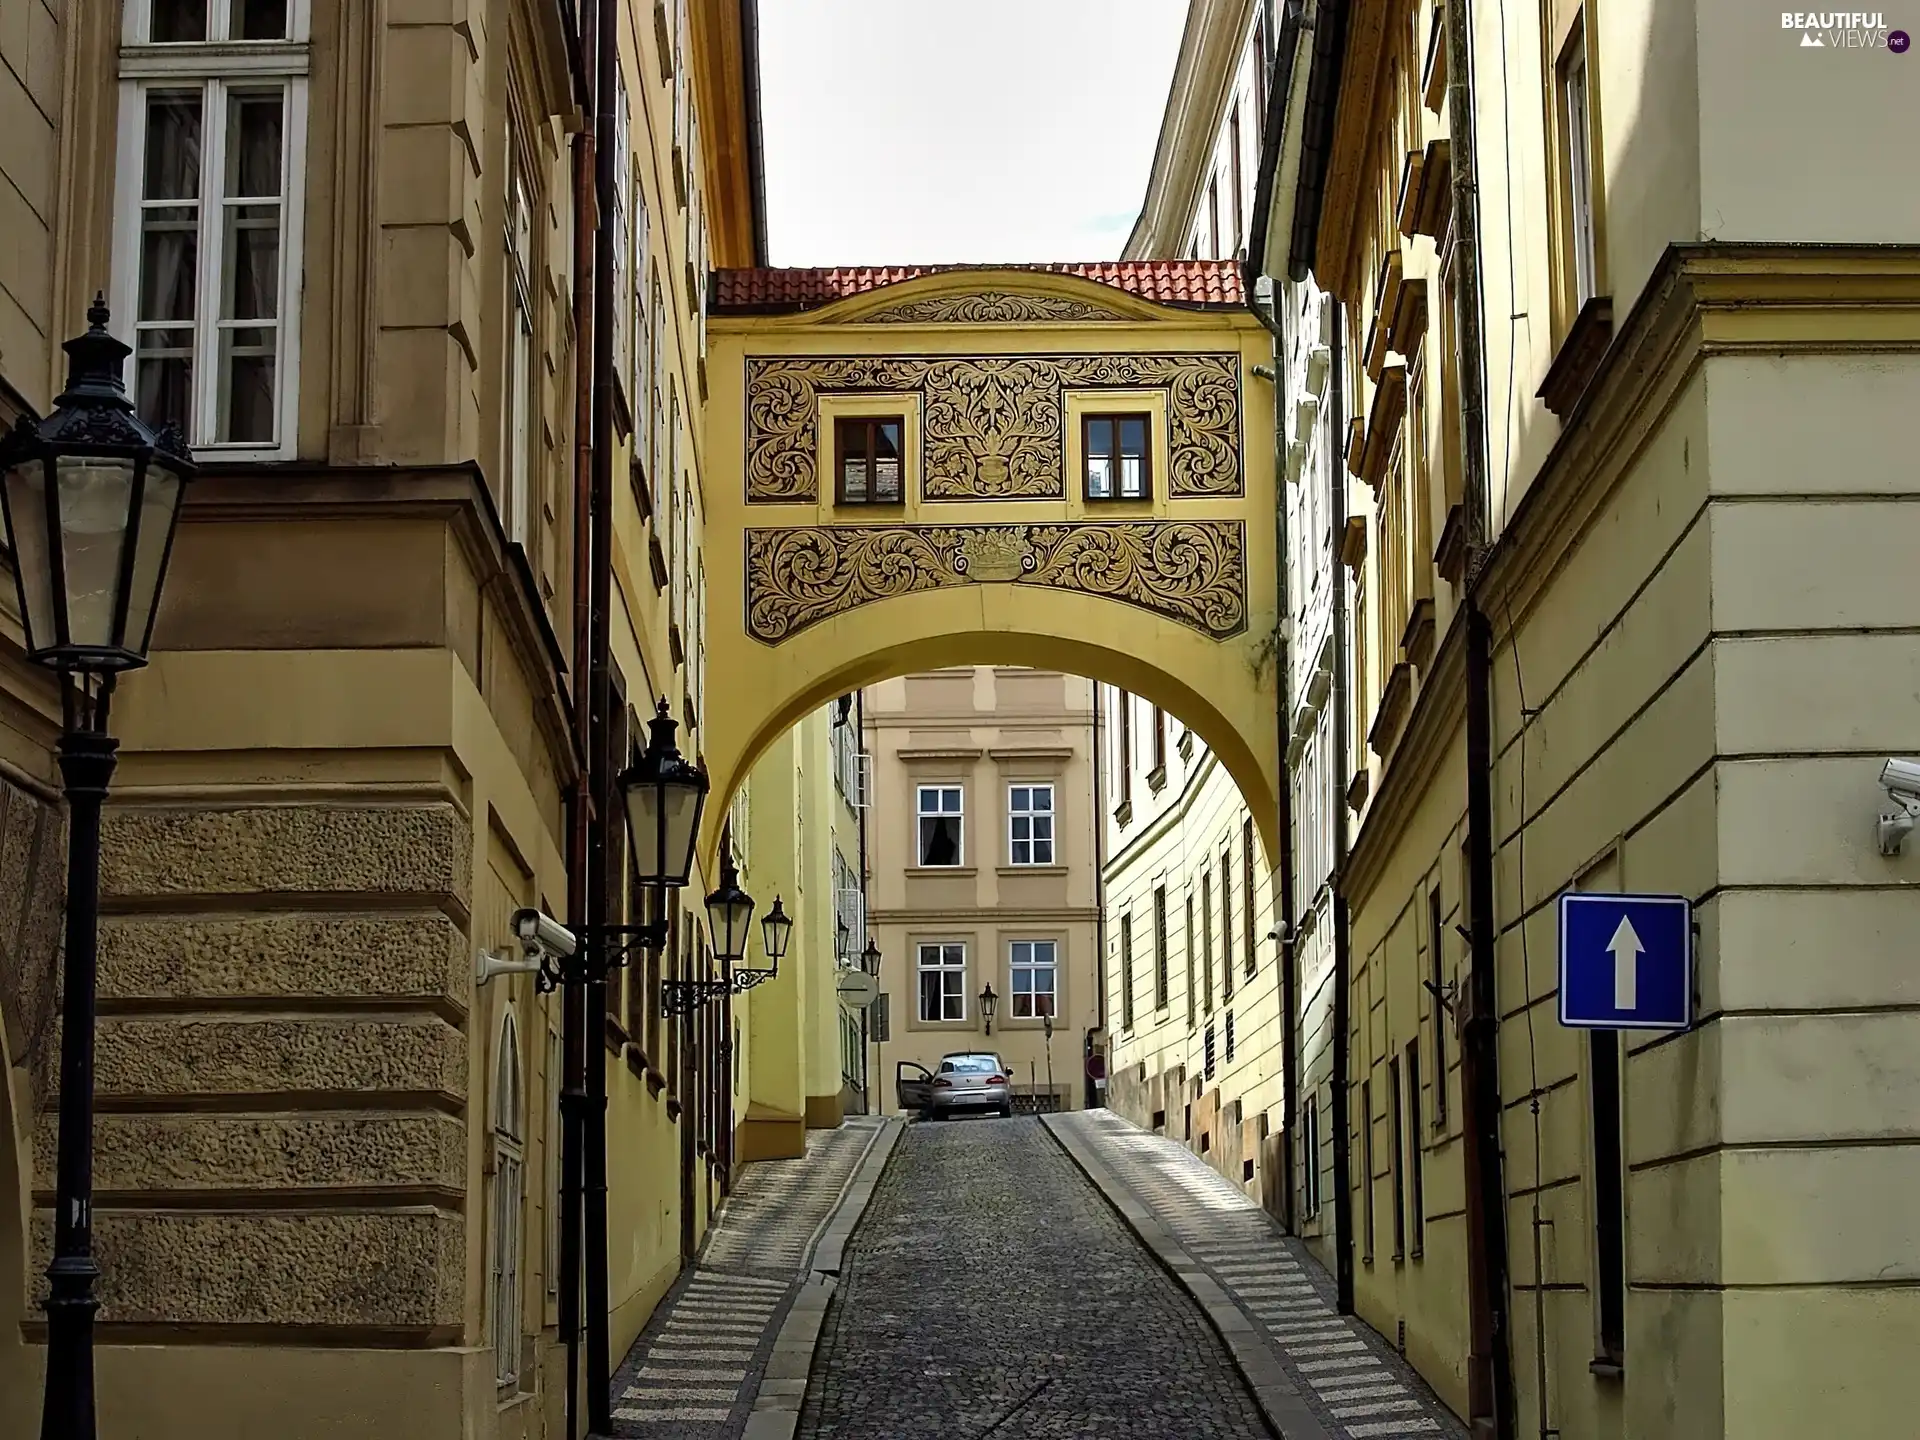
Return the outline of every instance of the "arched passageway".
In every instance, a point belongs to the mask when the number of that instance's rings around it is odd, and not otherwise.
[[[1188,723],[1225,764],[1256,818],[1269,861],[1277,863],[1280,763],[1273,639],[1278,624],[1271,391],[1250,373],[1271,342],[1237,297],[1177,298],[1165,265],[1113,266],[1101,278],[1017,269],[949,268],[907,279],[850,272],[783,272],[780,296],[762,294],[752,271],[721,275],[710,342],[704,529],[712,614],[691,618],[693,664],[702,670],[703,752],[716,788],[704,847],[713,855],[728,798],[764,749],[813,706],[884,677],[949,666],[993,663],[1077,673],[1145,697]]]

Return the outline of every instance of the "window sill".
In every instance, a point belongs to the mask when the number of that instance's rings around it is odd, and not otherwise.
[[[1114,809],[1113,816],[1114,820],[1117,825],[1124,827],[1130,824],[1133,818],[1133,807],[1130,799],[1123,802]]]
[[[629,1038],[624,1028],[616,1018],[607,1014],[603,1019],[603,1043],[609,1053],[620,1055],[626,1048]]]
[[[1622,1361],[1603,1357],[1597,1357],[1589,1362],[1589,1372],[1596,1378],[1612,1381],[1622,1381],[1624,1377],[1624,1365]]]
[[[971,878],[977,875],[977,868],[969,866],[910,866],[905,868],[905,875],[909,878],[936,878],[940,877]]]
[[[1536,395],[1556,417],[1564,421],[1576,407],[1599,370],[1612,341],[1614,329],[1612,299],[1607,295],[1596,295],[1587,300],[1576,316]]]
[[[677,1122],[683,1112],[683,1107],[680,1100],[673,1095],[669,1095],[665,1107],[668,1118]]]
[[[668,636],[670,653],[674,667],[678,668],[685,663],[686,655],[681,627],[676,623],[670,622]]]
[[[670,575],[665,554],[662,547],[656,530],[649,538],[649,551],[653,578],[657,592],[664,591],[669,583]]]
[[[1000,876],[1066,876],[1069,872],[1069,867],[1063,864],[1011,864],[996,867],[996,874]]]
[[[1142,496],[1098,496],[1084,493],[1082,499],[1085,505],[1105,510],[1138,511],[1145,513],[1151,510],[1154,497],[1150,494]]]
[[[1167,771],[1164,763],[1154,767],[1146,777],[1146,782],[1150,790],[1156,794],[1165,788],[1167,781]]]
[[[630,460],[629,473],[630,485],[639,514],[644,521],[651,521],[653,513],[652,500],[644,463],[637,454]]]
[[[906,503],[904,498],[897,500],[852,500],[836,497],[834,504],[836,511],[841,510],[861,511],[876,510],[890,512],[904,511]]]
[[[1194,737],[1191,729],[1184,729],[1177,746],[1179,753],[1183,759],[1190,759],[1192,755],[1194,746]]]

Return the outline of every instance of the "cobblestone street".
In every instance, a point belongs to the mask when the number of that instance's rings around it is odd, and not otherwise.
[[[849,1249],[814,1360],[799,1431],[802,1436],[881,1440],[1095,1436],[1113,1440],[1208,1440],[1271,1434],[1217,1335],[1192,1300],[1144,1249],[1036,1119],[1020,1118],[913,1125],[906,1131]]]

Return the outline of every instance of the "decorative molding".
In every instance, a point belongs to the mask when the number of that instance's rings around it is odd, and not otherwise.
[[[904,323],[1012,323],[1074,321],[1123,321],[1133,318],[1119,311],[1078,298],[1023,294],[994,290],[985,290],[968,294],[932,296],[888,306],[858,318],[852,323],[867,324]]]
[[[1069,390],[1160,389],[1167,391],[1169,494],[1175,497],[1236,497],[1243,494],[1239,357],[1230,353],[954,357],[748,357],[747,362],[746,490],[750,504],[815,503],[820,492],[817,432],[820,395],[917,392],[922,396],[921,454],[922,498],[930,501],[1066,498],[1066,394]]]
[[[746,530],[746,623],[753,638],[776,645],[819,622],[870,603],[918,592],[984,583],[1010,583],[1074,591],[1122,602],[1221,640],[1240,634],[1247,625],[1245,532],[1239,521],[1134,521],[1077,524],[815,527]]]

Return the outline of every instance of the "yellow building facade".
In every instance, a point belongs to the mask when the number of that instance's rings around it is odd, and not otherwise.
[[[1348,1102],[1357,1306],[1463,1414],[1572,1437],[1899,1433],[1915,1319],[1905,1204],[1913,998],[1898,961],[1915,927],[1914,854],[1882,855],[1874,840],[1883,760],[1915,750],[1911,678],[1913,484],[1891,440],[1918,386],[1913,196],[1814,157],[1815,136],[1886,133],[1910,98],[1879,38],[1809,48],[1773,14],[1588,2],[1518,10],[1479,6],[1450,46],[1447,7],[1348,4],[1332,52],[1301,36],[1296,111],[1308,154],[1263,262],[1271,275],[1311,272],[1342,304],[1335,368],[1347,405],[1344,556],[1352,571],[1351,851],[1339,880],[1351,917]],[[1684,1033],[1584,1032],[1558,1023],[1556,896],[1569,890],[1678,893],[1695,903],[1696,1020]],[[1491,722],[1484,772],[1468,742],[1481,622]],[[1458,1064],[1475,1025],[1492,1028],[1489,1108]],[[1470,944],[1484,931],[1494,1011],[1479,1010]],[[1471,833],[1468,798],[1485,778],[1489,834]],[[1501,1187],[1468,1161],[1483,1124]],[[1461,285],[1484,341],[1456,326]],[[1492,913],[1475,915],[1476,870]]]
[[[1257,796],[1243,796],[1232,774],[1186,723],[1187,718],[1125,691],[1102,687],[1105,853],[1103,922],[1108,944],[1105,980],[1112,1031],[1109,1103],[1135,1123],[1181,1140],[1277,1215],[1286,1211],[1287,1012],[1272,865],[1255,842]],[[1267,7],[1249,0],[1190,5],[1141,213],[1124,251],[1131,258],[1192,256],[1235,263],[1244,258],[1251,225],[1273,38]],[[1284,669],[1286,651],[1276,646],[1276,670]]]
[[[142,411],[182,422],[204,468],[180,527],[150,668],[123,683],[114,717],[121,759],[104,826],[95,1152],[99,1404],[103,1431],[152,1435],[556,1436],[562,1430],[556,1101],[562,1064],[560,1006],[521,974],[476,978],[482,952],[513,949],[507,917],[521,905],[569,915],[569,812],[577,794],[579,476],[585,472],[581,321],[577,8],[535,0],[380,7],[172,3],[50,7],[31,0],[2,24],[0,410],[44,413],[60,385],[58,343],[104,290]],[[750,38],[737,9],[633,0],[616,8],[616,475],[611,543],[615,758],[664,697],[689,755],[706,748],[706,270],[760,257]],[[699,1240],[739,1158],[751,1102],[828,1123],[810,1073],[757,1059],[764,1029],[800,1035],[799,1054],[833,1056],[832,950],[810,933],[797,879],[786,907],[802,923],[777,981],[683,1023],[660,1013],[659,982],[713,971],[700,898],[718,876],[712,848],[673,912],[669,947],[616,976],[586,1038],[609,1091],[609,1337],[617,1361]],[[43,1271],[51,1235],[53,990],[65,850],[51,754],[59,710],[52,684],[23,665],[12,582],[0,600],[0,747],[7,910],[0,932],[6,1126],[0,1189],[0,1432],[29,1434],[38,1420]],[[764,912],[787,874],[829,873],[819,843],[766,827],[735,848]],[[823,720],[786,740],[764,788],[827,770]]]

